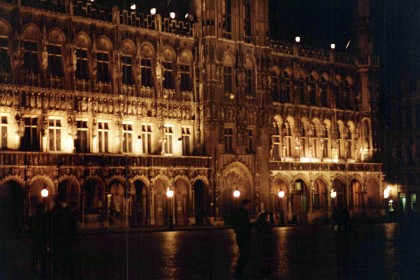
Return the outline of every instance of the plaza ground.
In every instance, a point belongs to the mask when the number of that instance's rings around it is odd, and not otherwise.
[[[230,279],[238,256],[234,233],[231,229],[221,227],[205,228],[175,228],[175,231],[167,231],[165,228],[139,231],[85,231],[79,233],[73,249],[74,279]],[[293,227],[274,227],[275,244],[274,255],[275,279],[417,279],[420,271],[420,228],[418,223],[401,222],[403,223],[354,224],[350,231],[337,233],[332,230],[330,225],[305,225]],[[0,279],[30,279],[31,241],[26,238],[17,238],[5,237],[1,243],[1,262]],[[253,250],[247,272],[247,279],[258,279],[256,254]]]

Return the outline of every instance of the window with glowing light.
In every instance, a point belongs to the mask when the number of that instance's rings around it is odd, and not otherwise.
[[[49,121],[48,131],[49,137],[49,151],[53,152],[55,151],[56,152],[61,151],[61,141],[62,129],[61,120],[59,119],[50,118]]]
[[[9,73],[11,69],[10,66],[10,58],[8,52],[8,41],[6,37],[0,36],[0,62],[1,60],[0,67],[0,72],[4,72]]]
[[[165,137],[165,154],[173,154],[173,137],[174,139],[173,127],[171,126],[166,126],[164,127]]]
[[[87,121],[85,120],[78,120],[76,121],[77,127],[77,137],[75,140],[75,148],[77,153],[84,153],[88,152],[88,128]]]
[[[133,151],[133,129],[132,124],[125,123],[124,125],[123,123],[123,140],[122,145],[123,143],[123,152],[126,153],[132,153]]]
[[[8,129],[8,123],[7,116],[2,116],[0,117],[1,121],[0,125],[1,141],[1,149],[7,149],[8,135],[7,131]]]
[[[182,142],[183,154],[186,155],[191,155],[191,143],[192,139],[191,132],[191,128],[189,127],[182,127]]]
[[[23,119],[25,128],[24,131],[24,135],[21,140],[22,150],[25,151],[39,151],[40,149],[40,141],[39,136],[40,138],[38,127],[38,118],[36,117],[24,117]]]
[[[148,154],[152,153],[152,125],[150,124],[143,124],[142,127],[142,141],[143,153]]]
[[[98,121],[98,144],[99,152],[102,153],[108,153],[109,151],[109,133],[110,131],[109,126],[109,122],[102,121]]]

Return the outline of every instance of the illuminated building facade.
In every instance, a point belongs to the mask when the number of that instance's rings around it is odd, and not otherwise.
[[[226,219],[235,207],[238,199],[251,198],[255,213],[261,210],[285,214],[286,222],[307,223],[330,215],[334,206],[349,208],[353,216],[364,213],[375,215],[383,208],[383,167],[372,160],[378,146],[377,102],[378,98],[377,60],[373,53],[367,1],[358,1],[358,55],[305,47],[297,43],[276,42],[269,39],[268,0],[240,1],[193,0],[193,16],[183,22],[161,16],[105,7],[90,1],[2,0],[0,4],[0,53],[2,64],[0,71],[0,107],[1,127],[0,176],[2,207],[11,209],[1,214],[11,221],[23,221],[34,212],[36,203],[43,202],[50,209],[56,201],[65,202],[78,218],[80,227],[167,225],[169,219],[177,225],[199,224]],[[40,190],[47,187],[50,194],[46,199],[41,199]],[[173,197],[165,196],[168,189],[175,191]]]

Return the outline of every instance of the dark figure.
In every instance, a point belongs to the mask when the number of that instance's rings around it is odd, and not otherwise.
[[[334,207],[334,210],[332,215],[333,223],[333,227],[332,225],[333,230],[337,232],[341,230],[342,225],[343,221],[343,218],[342,211],[336,207]]]
[[[52,217],[53,228],[52,237],[52,251],[53,273],[56,277],[61,275],[62,279],[69,279],[73,273],[72,262],[72,246],[75,239],[76,231],[76,220],[71,214],[70,210],[64,205],[64,207],[59,203],[57,203],[53,210]]]
[[[256,232],[257,250],[259,258],[259,267],[261,279],[270,279],[272,271],[273,243],[272,230],[272,226],[268,220],[267,222],[268,213],[264,211],[259,214],[258,219],[256,223],[256,227],[257,231]]]
[[[48,220],[46,215],[44,211],[44,205],[39,203],[36,207],[36,211],[34,215],[30,217],[29,221],[28,230],[29,235],[32,241],[32,271],[34,279],[43,279],[47,277],[48,250],[49,230]]]
[[[251,204],[249,199],[245,199],[241,201],[239,210],[237,214],[235,215],[233,223],[234,231],[236,235],[236,241],[238,246],[239,252],[239,257],[237,265],[233,276],[239,279],[244,279],[244,270],[248,260],[250,249],[251,229],[251,225],[249,215],[250,208]]]

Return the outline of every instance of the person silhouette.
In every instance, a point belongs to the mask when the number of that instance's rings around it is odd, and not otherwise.
[[[272,226],[268,220],[268,213],[264,211],[261,211],[256,222],[256,237],[257,251],[259,259],[259,270],[261,279],[268,279],[271,277],[272,271],[273,243],[272,230]]]
[[[28,233],[32,242],[32,268],[33,278],[39,277],[41,280],[47,276],[48,254],[48,247],[49,229],[47,217],[45,212],[43,204],[37,204],[36,207],[35,214],[30,217],[28,227]]]
[[[249,213],[251,205],[251,201],[249,199],[245,199],[240,202],[239,210],[234,217],[233,223],[233,227],[236,237],[236,241],[238,248],[239,252],[239,256],[235,271],[234,272],[234,277],[238,279],[244,279],[244,270],[249,258],[250,246],[251,232],[252,226],[250,220]]]

